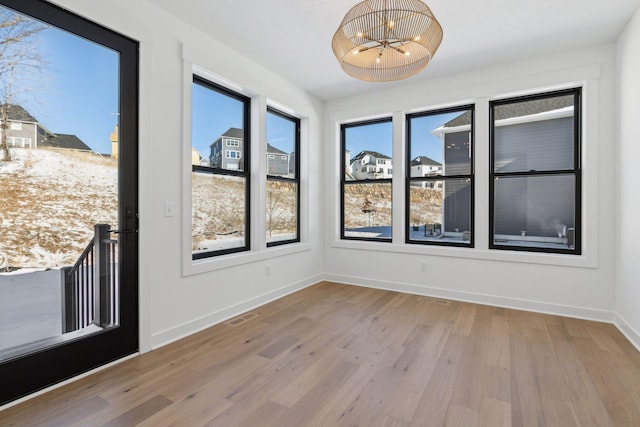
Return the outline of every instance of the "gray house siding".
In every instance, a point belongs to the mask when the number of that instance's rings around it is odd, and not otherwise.
[[[242,171],[244,166],[243,153],[244,146],[242,136],[243,138],[242,129],[231,128],[210,145],[210,150],[209,161],[210,167]]]
[[[521,235],[522,230],[528,235],[547,237],[558,237],[558,232],[562,232],[564,227],[569,228],[574,228],[574,204],[575,196],[574,191],[575,185],[573,176],[538,176],[534,177],[515,177],[501,178],[496,182],[494,201],[495,234],[510,235]]]
[[[495,234],[520,235],[523,230],[528,235],[548,237],[557,237],[564,227],[574,227],[574,218],[575,184],[573,176],[557,176],[513,177],[498,179],[495,184],[494,206]],[[564,118],[496,127],[495,132],[495,172],[535,171],[572,169],[574,160],[573,141],[573,117]]]
[[[290,155],[283,151],[275,147],[268,143],[267,146],[267,174],[274,176],[288,176],[289,174],[290,161],[289,158]]]
[[[496,127],[495,132],[495,172],[516,172],[573,169],[573,117],[564,118]]]
[[[444,223],[445,231],[454,232],[457,228],[460,232],[470,230],[470,185],[461,180],[444,180]],[[469,132],[465,131],[445,134],[444,171],[446,175],[465,175],[470,173],[469,140]]]

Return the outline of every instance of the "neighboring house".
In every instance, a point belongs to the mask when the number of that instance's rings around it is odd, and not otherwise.
[[[7,143],[9,147],[32,148],[37,148],[55,135],[38,122],[31,114],[22,107],[18,105],[10,105],[8,116],[7,133]]]
[[[419,156],[411,161],[411,177],[425,177],[429,176],[440,175],[443,169],[442,164],[426,156]],[[442,181],[424,181],[420,183],[423,188],[435,188],[442,189]]]
[[[81,151],[92,151],[90,147],[88,146],[81,140],[75,135],[56,133],[58,134],[53,135],[48,139],[40,143],[39,147],[55,148],[76,150]]]
[[[119,128],[117,124],[116,124],[114,128],[114,131],[110,134],[111,148],[111,157],[115,159],[117,159],[119,155]]]
[[[91,151],[93,150],[75,135],[56,133],[51,132],[40,123],[27,111],[22,107],[18,105],[11,105],[8,116],[7,137],[7,142],[9,147],[27,148],[55,148],[76,150],[83,151]]]
[[[208,159],[204,158],[196,148],[192,148],[191,153],[191,164],[197,166],[209,166],[209,162]]]
[[[267,175],[282,176],[288,176],[293,175],[294,171],[290,170],[294,167],[295,161],[292,157],[296,154],[294,153],[289,154],[267,143],[267,148],[266,152],[267,156]]]
[[[378,152],[363,150],[351,160],[350,165],[352,177],[357,180],[368,179],[386,179],[392,177],[392,158]]]
[[[348,180],[353,180],[353,171],[350,163],[351,153],[349,150],[345,150],[345,159],[344,157],[345,166],[344,164],[345,170],[345,178]]]
[[[560,97],[502,106],[495,117],[495,171],[530,170],[525,164],[558,164],[571,163],[571,159],[562,156],[572,156],[572,149],[558,150],[558,145],[566,144],[573,145],[573,99]],[[494,212],[496,228],[495,234],[518,236],[525,229],[530,235],[556,237],[556,229],[550,226],[551,222],[573,227],[572,184],[567,181],[567,188],[558,188],[558,182],[554,182],[554,188],[533,187],[530,179],[506,179],[501,181],[501,197],[495,199]],[[465,112],[431,132],[444,140],[444,172],[449,175],[468,173],[470,150],[470,134],[471,112]],[[448,182],[445,187],[444,202],[444,220],[447,230],[464,227],[469,223],[470,207],[469,187],[461,182]],[[539,215],[527,215],[528,210],[521,207],[540,205],[539,196],[544,194],[545,206],[553,205],[552,212],[547,210]],[[547,199],[551,196],[556,198],[550,205]],[[507,139],[510,144],[500,144]]]
[[[231,170],[242,170],[243,148],[243,130],[235,128],[230,128],[210,145],[209,166],[213,168],[219,168]]]

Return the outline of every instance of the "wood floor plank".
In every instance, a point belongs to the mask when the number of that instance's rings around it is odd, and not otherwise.
[[[253,310],[238,325],[223,323],[153,351],[146,353],[0,412],[0,426],[46,426],[55,425],[91,427],[105,425],[180,426],[353,426],[441,426],[445,425],[482,426],[640,426],[640,354],[612,325],[360,287],[323,282]]]
[[[511,408],[509,403],[501,400],[485,396],[483,396],[478,417],[478,427],[511,427]]]
[[[126,412],[116,417],[109,422],[103,425],[103,427],[116,427],[128,425],[136,425],[160,411],[166,407],[172,404],[172,401],[161,395],[157,395]]]

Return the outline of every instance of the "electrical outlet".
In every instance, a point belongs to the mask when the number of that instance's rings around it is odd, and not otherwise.
[[[423,271],[428,271],[428,268],[427,261],[423,260],[420,264],[420,270]]]
[[[272,265],[268,264],[266,266],[266,275],[269,276],[271,275],[271,266]]]

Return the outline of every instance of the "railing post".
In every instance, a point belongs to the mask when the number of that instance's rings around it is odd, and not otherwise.
[[[112,303],[113,297],[110,284],[111,280],[111,271],[110,266],[111,262],[109,249],[110,231],[110,224],[97,224],[94,226],[95,232],[95,240],[94,244],[95,254],[94,265],[95,273],[95,289],[94,296],[95,300],[94,304],[95,310],[93,323],[103,328],[109,326],[114,322],[110,315],[111,311],[110,308]]]
[[[76,315],[78,302],[74,287],[74,282],[69,274],[69,272],[74,268],[70,267],[62,267],[60,271],[61,272],[62,314],[62,332],[63,334],[77,329]]]

